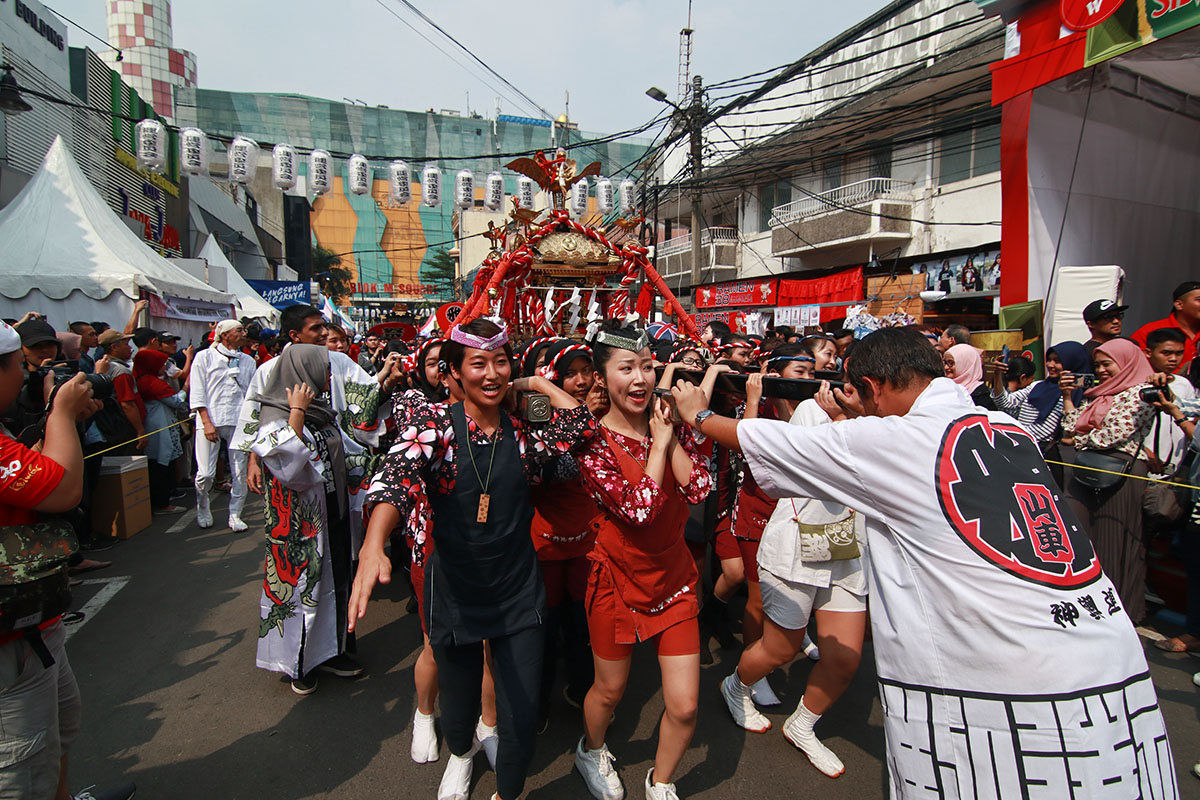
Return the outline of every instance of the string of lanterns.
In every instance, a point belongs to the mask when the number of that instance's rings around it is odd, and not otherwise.
[[[135,125],[135,155],[140,165],[153,172],[163,173],[167,162],[167,129],[159,120],[145,119]],[[209,139],[199,128],[187,127],[179,131],[180,169],[186,175],[208,174],[211,152]],[[260,153],[259,144],[247,136],[235,136],[227,149],[229,182],[246,185],[254,180]],[[595,185],[596,209],[602,215],[611,214],[617,205],[622,215],[631,214],[637,205],[637,186],[631,178],[624,178],[616,189],[608,178],[600,176]],[[298,182],[299,153],[291,144],[279,143],[271,150],[273,186],[285,192],[294,189]],[[308,153],[307,189],[317,197],[331,191],[335,165],[329,151],[318,148]],[[410,167],[404,160],[394,160],[387,167],[388,200],[394,206],[405,206],[413,200]],[[354,153],[347,160],[347,186],[352,195],[367,195],[373,186],[373,169],[368,158]],[[428,208],[440,208],[442,171],[432,162],[421,170],[421,203]],[[475,173],[464,168],[455,175],[453,202],[458,209],[473,209],[475,201]],[[494,170],[484,179],[483,204],[489,211],[501,210],[504,200],[504,176]],[[586,214],[590,185],[584,177],[571,187],[570,209],[577,218]],[[533,210],[537,186],[531,178],[523,175],[517,177],[515,199],[521,208]]]

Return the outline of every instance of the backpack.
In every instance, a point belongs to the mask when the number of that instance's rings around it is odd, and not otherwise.
[[[91,419],[107,444],[116,445],[132,441],[137,438],[136,431],[125,414],[115,397],[109,396],[103,400],[103,406]]]
[[[0,526],[0,635],[34,627],[64,613],[68,609],[71,597],[69,585],[68,560],[80,547],[72,527],[62,519],[53,519],[31,524]]]

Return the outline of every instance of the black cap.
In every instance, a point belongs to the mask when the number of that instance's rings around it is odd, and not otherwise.
[[[1200,290],[1200,281],[1185,281],[1177,286],[1174,291],[1172,297],[1173,302],[1178,300],[1182,297],[1191,292],[1196,290]]]
[[[169,331],[160,331],[158,334],[159,341],[178,340],[182,338],[180,336]]]
[[[49,323],[42,319],[30,319],[16,328],[20,336],[22,346],[30,347],[49,342],[53,342],[57,344],[58,340],[55,330]]]
[[[1127,305],[1119,305],[1113,300],[1104,299],[1094,301],[1087,305],[1083,311],[1083,319],[1087,322],[1093,322],[1105,316],[1123,312],[1130,307]]]

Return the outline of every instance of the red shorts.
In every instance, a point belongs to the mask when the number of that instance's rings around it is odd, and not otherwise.
[[[744,574],[747,581],[755,583],[759,583],[757,559],[757,553],[760,545],[759,541],[755,540],[735,539],[743,561]]]
[[[685,539],[685,543],[693,560],[698,563],[703,563],[707,552],[707,546],[706,542],[689,540]]]
[[[741,552],[738,546],[738,542],[733,535],[730,529],[726,528],[717,530],[714,541],[714,551],[719,561],[732,560],[730,559],[741,558]]]
[[[602,589],[592,598],[588,608],[587,619],[593,654],[603,659],[617,661],[628,659],[632,654],[635,645],[616,643],[616,615],[619,611],[617,605],[620,601],[611,589]],[[700,654],[698,618],[692,617],[674,624],[652,637],[659,656],[679,656]]]
[[[552,608],[568,603],[582,603],[585,599],[589,574],[593,564],[585,555],[569,559],[553,560],[539,560],[546,593],[547,607]]]

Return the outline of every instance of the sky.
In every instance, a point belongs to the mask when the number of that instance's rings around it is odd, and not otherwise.
[[[396,0],[177,0],[172,5],[175,47],[196,53],[200,87],[237,91],[290,92],[410,110],[431,108],[473,111],[493,118],[499,96],[501,113],[536,117],[536,111]],[[680,30],[687,22],[688,0],[504,0],[410,0],[419,9],[537,103],[557,116],[565,110],[569,92],[569,117],[585,131],[609,133],[633,128],[650,120],[662,107],[643,93],[653,84],[676,98]],[[793,61],[885,5],[885,0],[695,0],[692,6],[693,49],[692,74],[702,74],[707,85]],[[47,5],[105,39],[105,0],[49,0]],[[102,49],[103,45],[70,24],[69,44]],[[414,27],[452,57],[443,54],[413,31]]]

